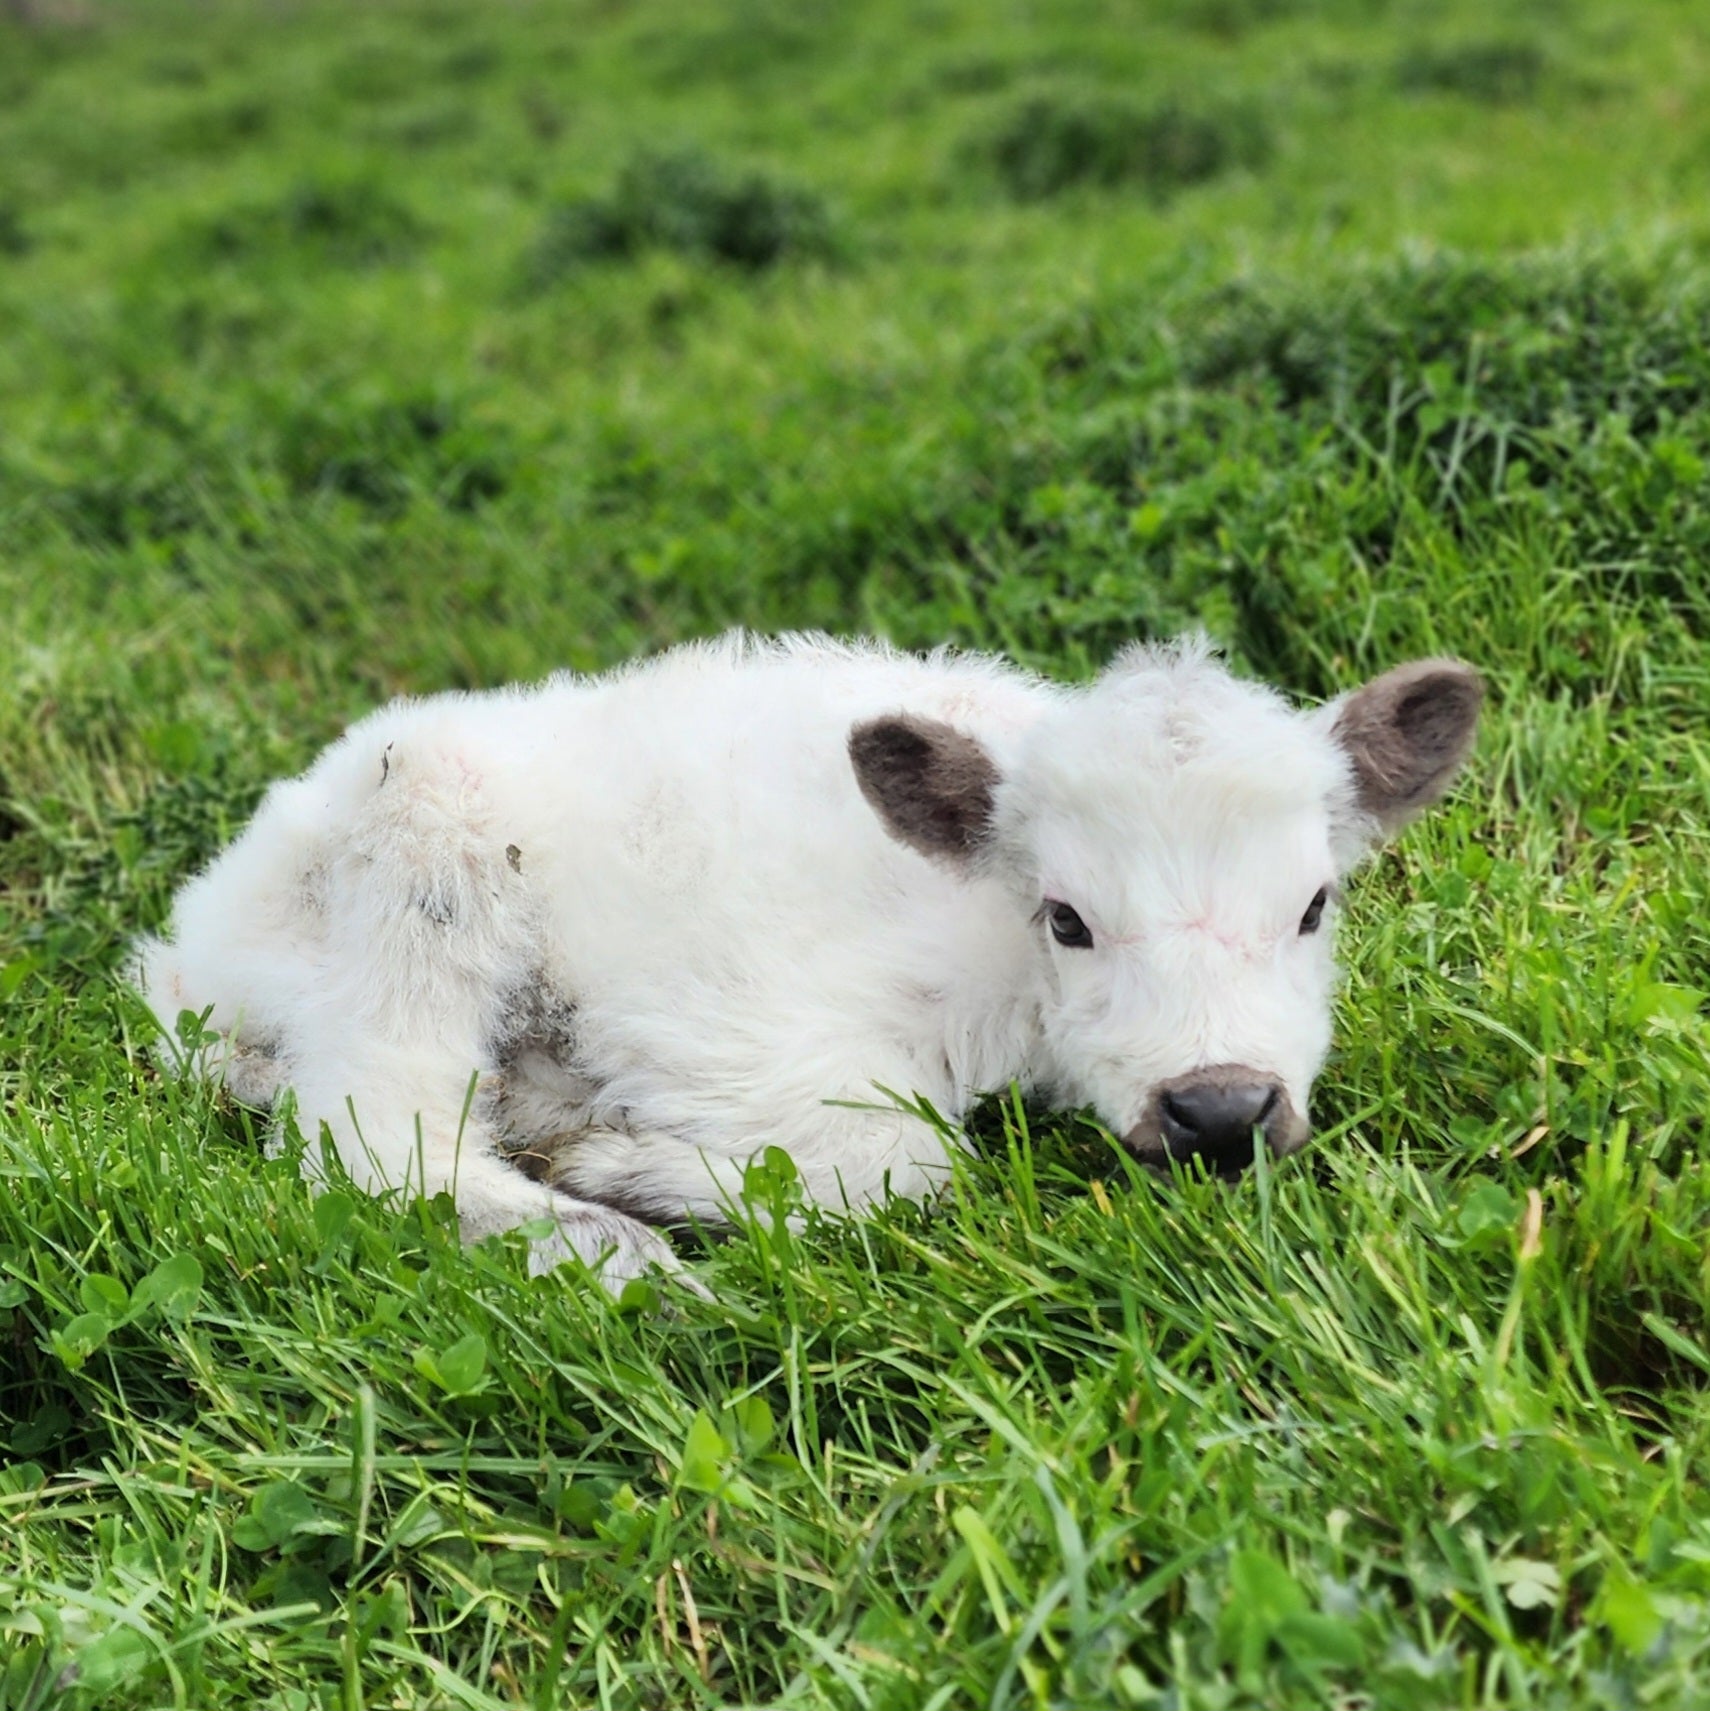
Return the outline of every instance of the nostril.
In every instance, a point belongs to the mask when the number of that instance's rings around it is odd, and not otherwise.
[[[1281,1094],[1281,1088],[1273,1084],[1254,1120],[1256,1125],[1262,1125],[1268,1128],[1273,1117],[1278,1114]]]
[[[1191,1133],[1196,1131],[1199,1125],[1193,1106],[1188,1100],[1171,1093],[1165,1093],[1161,1102],[1163,1112],[1168,1119],[1180,1128]]]

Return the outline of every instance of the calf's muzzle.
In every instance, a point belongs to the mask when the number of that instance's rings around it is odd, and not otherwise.
[[[1161,1166],[1171,1159],[1185,1164],[1198,1160],[1209,1173],[1231,1179],[1252,1164],[1254,1153],[1253,1131],[1260,1130],[1274,1155],[1280,1156],[1294,1150],[1306,1139],[1307,1125],[1295,1110],[1280,1080],[1244,1065],[1216,1065],[1198,1069],[1158,1085],[1144,1119],[1123,1138],[1130,1151],[1144,1162]]]

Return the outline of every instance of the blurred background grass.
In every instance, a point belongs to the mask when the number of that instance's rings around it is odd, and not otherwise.
[[[1,489],[16,639],[49,678],[84,638],[103,675],[134,670],[158,705],[223,669],[240,699],[295,692],[321,709],[308,742],[381,693],[601,662],[716,624],[879,626],[910,642],[959,638],[1086,669],[1128,630],[1200,620],[1262,668],[1299,672],[1296,654],[1251,629],[1255,562],[1327,658],[1364,632],[1347,560],[1412,549],[1398,496],[1374,495],[1382,541],[1364,539],[1343,494],[1308,522],[1316,474],[1403,459],[1418,530],[1541,485],[1537,436],[1599,429],[1697,340],[1699,302],[1650,269],[1658,254],[1697,255],[1710,150],[1703,14],[1689,4],[1430,5],[1229,0],[1135,6],[450,6],[165,4],[56,12],[8,29],[0,74]],[[1656,404],[1690,412],[1697,372],[1664,373]],[[1491,259],[1543,247],[1558,259],[1513,278]],[[1440,478],[1459,423],[1476,458]],[[1588,387],[1562,340],[1598,354]],[[1690,442],[1672,479],[1693,485]]]

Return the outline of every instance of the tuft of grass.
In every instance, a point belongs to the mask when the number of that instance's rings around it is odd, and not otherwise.
[[[279,198],[240,205],[200,220],[182,238],[194,254],[212,264],[263,265],[279,254],[298,256],[309,264],[359,268],[395,263],[412,252],[423,238],[423,223],[397,198],[373,180],[306,179],[291,185]]]
[[[1290,17],[1305,9],[1308,0],[1170,0],[1169,13],[1173,22],[1186,29],[1226,38],[1235,38]]]
[[[1269,125],[1251,103],[1192,101],[1174,96],[1149,103],[1110,93],[1039,92],[1018,99],[973,149],[988,160],[1007,193],[1020,201],[1046,200],[1079,185],[1105,190],[1128,187],[1164,197],[1237,168],[1262,166],[1274,148]]]
[[[788,259],[829,256],[833,249],[832,226],[826,206],[817,195],[756,170],[736,171],[695,149],[638,152],[620,171],[609,195],[568,202],[548,213],[526,267],[531,284],[543,289],[588,262],[629,260],[652,248],[724,263],[748,272],[771,268]]]
[[[1550,68],[1544,48],[1534,39],[1511,36],[1495,36],[1481,39],[1416,44],[1398,58],[1392,71],[1397,88],[1407,92],[1443,93],[1486,104],[1526,103],[1537,98]]]
[[[18,208],[8,203],[0,203],[0,256],[17,258],[26,255],[33,246],[21,212]]]

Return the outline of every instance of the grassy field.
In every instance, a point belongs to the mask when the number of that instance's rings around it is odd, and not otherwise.
[[[0,1707],[858,1707],[872,1710],[1710,1705],[1710,1026],[1710,575],[1710,12],[1688,0],[983,0],[279,3],[38,3],[0,11]],[[994,1103],[949,1201],[782,1234],[767,1220],[691,1257],[717,1299],[611,1302],[569,1276],[528,1280],[518,1243],[461,1251],[446,1207],[308,1194],[242,1109],[156,1073],[142,1008],[114,979],[126,946],[280,775],[385,696],[598,665],[731,623],[875,630],[908,645],[955,639],[1081,676],[1126,638],[1205,625],[1241,667],[1318,697],[1417,652],[1455,651],[1487,671],[1493,695],[1469,784],[1357,886],[1344,945],[1350,969],[1313,1152],[1233,1190],[1137,1181],[1093,1126]]]

